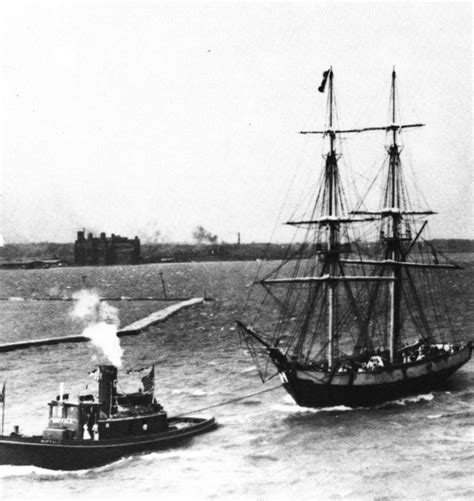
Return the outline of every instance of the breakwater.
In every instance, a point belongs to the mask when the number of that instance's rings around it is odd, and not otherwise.
[[[149,327],[162,322],[166,320],[183,309],[203,303],[206,299],[202,297],[195,297],[177,303],[157,311],[122,328],[117,331],[117,336],[122,337],[140,334]],[[10,343],[0,344],[0,352],[6,352],[20,350],[35,347],[68,343],[77,343],[90,341],[89,337],[82,335],[73,335],[69,336],[54,337],[21,341]]]

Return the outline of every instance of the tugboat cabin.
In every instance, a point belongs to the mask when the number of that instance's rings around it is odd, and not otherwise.
[[[62,389],[57,399],[49,402],[49,419],[47,428],[43,431],[42,442],[60,442],[74,440],[105,440],[156,434],[168,430],[168,424],[167,415],[160,404],[156,402],[152,394],[139,392],[130,394],[117,394],[116,390],[117,376],[117,368],[113,366],[100,366],[98,401],[91,395],[80,397],[79,403],[69,403],[67,395],[63,395]]]

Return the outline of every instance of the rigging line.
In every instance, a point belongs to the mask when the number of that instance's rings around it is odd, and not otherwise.
[[[436,291],[434,290],[436,282],[438,281],[433,269],[429,270],[429,269],[424,272],[426,285],[429,291],[430,307],[431,310],[434,311],[434,316],[438,331],[440,336],[443,331],[443,328],[441,322],[440,315],[440,311],[436,308],[435,293]]]
[[[345,143],[341,143],[342,159],[343,169],[343,173],[348,174],[348,177],[346,174],[345,179],[349,178],[349,182],[346,184],[351,185],[352,191],[352,200],[349,200],[351,206],[353,206],[357,203],[360,203],[361,199],[358,187],[356,181],[356,173],[354,170],[350,155],[350,150]],[[364,178],[364,176],[357,172],[357,176]]]
[[[370,324],[372,323],[373,328],[377,327],[378,321],[377,323],[376,307],[377,299],[379,296],[379,290],[382,283],[377,281],[368,291],[368,300],[367,311],[366,315],[365,324],[361,330],[356,343],[356,347],[361,348],[365,346],[370,338]],[[384,273],[383,267],[381,267],[378,276],[382,277]],[[362,263],[362,268],[365,274],[365,267]],[[373,276],[377,276],[377,274],[374,270]],[[375,312],[375,318],[372,318],[374,314]],[[373,324],[371,321],[373,319]]]
[[[422,322],[417,313],[416,307],[412,307],[411,300],[410,300],[413,296],[408,286],[402,285],[402,290],[404,299],[404,303],[406,308],[408,312],[408,316],[411,320],[413,326],[415,330],[417,340],[420,336],[417,334],[421,332],[421,336],[423,339],[423,327]],[[407,328],[407,332],[409,336],[409,331]]]
[[[368,122],[373,123],[374,121],[372,117],[376,111],[377,113],[382,107],[381,103],[384,98],[387,88],[389,88],[391,80],[391,77],[387,76],[386,72],[384,72],[383,82],[377,86],[376,92],[370,97],[369,102],[361,103],[361,108],[356,116],[355,123],[355,128],[360,128],[362,127],[357,127],[361,122],[363,116],[368,118]]]
[[[302,158],[300,157],[295,168],[293,170],[293,174],[288,185],[283,203],[281,204],[279,212],[274,226],[270,235],[269,241],[266,247],[265,255],[268,255],[268,250],[273,239],[278,226],[281,219],[284,208],[286,205],[292,188],[296,178],[302,162]],[[242,309],[241,317],[247,309],[252,293],[252,286],[248,293]],[[258,267],[257,272],[258,277],[265,260],[261,260]],[[309,139],[305,142],[309,144]]]
[[[271,276],[276,275],[277,272],[291,260],[301,252],[303,251],[306,246],[303,242],[297,249],[290,253],[291,250],[291,246],[288,247],[286,254],[282,260],[282,262],[274,269],[273,269],[268,273],[261,279],[258,281],[264,281],[270,278]]]
[[[251,343],[249,338],[247,338],[239,329],[239,334],[243,339],[245,343],[253,361],[256,366],[261,380],[264,382],[264,374],[267,369],[267,368],[262,369],[261,366],[260,361],[260,357],[253,343]]]
[[[324,297],[321,302],[322,306],[321,310],[319,315],[313,315],[313,321],[316,320],[314,327],[313,326],[312,338],[310,341],[305,359],[305,363],[308,363],[319,332],[323,330],[321,326],[326,319],[327,315],[327,297],[328,289],[327,285],[324,289]],[[329,343],[328,339],[326,337],[326,341],[315,357],[312,359],[318,358],[323,351],[325,351]],[[322,291],[322,284],[317,284],[317,288],[315,294],[317,294]]]
[[[431,298],[432,306],[435,312],[435,317],[437,321],[440,336],[445,333],[444,332],[448,331],[448,333],[452,335],[452,327],[451,320],[447,306],[446,300],[446,296],[443,292],[443,288],[441,286],[441,281],[438,275],[432,270],[426,270],[430,272],[430,281],[433,285],[432,289],[430,286],[430,294]],[[443,307],[445,317],[447,321],[447,326],[443,327],[443,325],[441,322],[441,312],[436,307],[436,303],[435,301],[436,297],[441,298],[441,303]]]
[[[289,311],[288,308],[287,304],[276,296],[271,290],[270,287],[269,288],[267,284],[262,284],[263,287],[268,295],[275,301],[282,311]]]
[[[359,314],[360,313],[357,308],[357,304],[358,302],[354,296],[353,292],[348,282],[344,282],[344,287],[345,285],[347,295],[349,299],[350,307],[347,311],[345,316],[341,318],[341,324],[345,323],[348,318],[349,318],[351,309],[356,318],[360,330],[361,332],[364,328],[363,322]],[[344,269],[342,263],[338,262],[341,276],[345,276]],[[355,342],[353,334],[350,334],[351,337]],[[345,325],[341,325],[341,328]]]
[[[441,297],[443,304],[448,323],[448,330],[451,338],[455,335],[455,334],[452,321],[451,318],[450,309],[448,306],[447,300],[447,296],[444,292],[444,288],[442,287],[441,280],[438,279],[439,294]]]
[[[318,300],[319,294],[323,287],[323,283],[318,283],[314,286],[310,286],[306,291],[307,297],[303,302],[304,307],[301,313],[300,318],[297,323],[295,335],[296,343],[294,347],[294,351],[297,356],[303,356],[303,350],[305,342],[310,334],[310,340],[308,349],[306,351],[306,361],[307,361],[313,345],[317,336],[318,326],[311,328],[310,323],[314,322],[316,309],[315,306]],[[318,322],[318,318],[316,315],[316,322]]]
[[[435,272],[435,270],[431,270],[431,283],[433,284],[432,301],[434,307],[436,298],[440,298],[442,307],[444,310],[444,314],[445,322],[442,321],[441,313],[438,309],[434,308],[438,313],[437,318],[439,324],[439,328],[440,334],[443,333],[443,337],[446,337],[446,333],[450,340],[452,337],[452,330],[451,317],[449,313],[446,302],[446,296],[443,289],[441,285],[439,276]]]
[[[308,335],[310,324],[313,317],[313,313],[315,310],[315,306],[317,302],[317,299],[321,284],[317,284],[320,286],[313,287],[309,287],[308,292],[308,299],[306,303],[305,311],[299,328],[300,333],[298,337],[297,342],[294,348],[297,353],[301,353],[304,344]]]
[[[191,410],[171,417],[181,417],[186,415],[200,412],[214,408],[226,405],[249,398],[255,396],[265,393],[273,391],[282,387],[281,383],[280,385],[254,393],[231,399],[212,405],[198,409]]]
[[[289,214],[290,220],[296,217],[297,213],[301,212],[302,207],[304,215],[313,208],[313,210],[317,207],[319,198],[321,191],[321,186],[324,173],[323,169],[316,175],[316,167],[312,167],[311,171],[308,171],[305,177],[301,179],[301,186],[308,187],[319,187],[319,191],[312,189],[311,190],[305,189],[301,191],[292,211]],[[311,165],[319,165],[319,162],[313,161]]]
[[[298,356],[303,355],[303,347],[309,333],[310,334],[309,339],[310,339],[305,360],[306,364],[308,362],[310,354],[316,341],[318,331],[320,330],[321,316],[316,316],[316,323],[311,332],[310,323],[314,321],[315,317],[314,313],[316,310],[314,307],[322,289],[322,284],[317,283],[314,288],[310,286],[308,293],[311,299],[307,303],[306,312],[301,326],[300,327],[300,335],[298,342],[295,346],[295,352]],[[326,300],[324,297],[324,304]]]
[[[386,342],[388,335],[389,315],[386,315],[390,308],[389,301],[390,292],[388,287],[384,287],[382,290],[383,297],[383,301],[378,310],[376,310],[376,317],[374,321],[373,328],[373,332],[377,331],[378,332],[377,336],[379,344],[386,345]],[[383,275],[384,271],[382,266],[381,275]]]
[[[416,170],[413,166],[410,149],[405,149],[405,158],[407,158],[407,162],[413,179],[413,185],[416,193],[417,199],[417,203],[421,206],[425,206],[429,208],[430,206],[422,190],[419,189],[419,183],[418,178],[416,174]],[[421,205],[420,203],[421,200]]]
[[[421,322],[426,330],[428,337],[432,337],[432,333],[429,324],[423,311],[421,302],[417,293],[415,285],[412,278],[411,274],[407,268],[405,271],[408,278],[408,283],[411,289],[413,297],[415,301],[415,305],[419,312]]]
[[[288,308],[291,303],[290,299],[294,289],[290,287],[286,290],[284,301],[278,300],[277,304],[284,305],[284,308],[281,308],[280,322],[277,326],[275,330],[274,337],[274,341],[280,336],[284,329],[288,327],[290,320],[294,313],[294,307]],[[301,263],[301,259],[297,261],[293,271],[293,276],[296,276],[298,274]],[[299,250],[303,253],[305,246],[301,246]],[[290,314],[285,315],[285,309]],[[297,300],[300,293],[299,291],[297,294]],[[282,268],[280,266],[278,269]]]
[[[363,204],[368,195],[375,183],[381,175],[383,170],[384,170],[388,159],[385,157],[383,162],[382,162],[381,166],[372,181],[368,188],[364,194],[360,199],[360,201],[356,206],[355,211],[358,211]]]

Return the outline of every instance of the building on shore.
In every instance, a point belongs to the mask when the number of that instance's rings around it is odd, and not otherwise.
[[[88,233],[87,238],[84,231],[78,231],[77,235],[77,239],[74,245],[74,264],[79,266],[98,265],[135,264],[140,263],[140,259],[141,245],[138,237],[131,239],[113,234],[107,238],[105,233],[101,233],[99,237],[94,237],[92,233]]]

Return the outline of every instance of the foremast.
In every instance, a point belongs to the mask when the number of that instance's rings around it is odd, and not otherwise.
[[[340,217],[343,212],[343,208],[336,149],[335,145],[337,133],[334,129],[334,75],[332,67],[323,74],[324,79],[319,90],[323,93],[327,81],[328,85],[328,129],[322,132],[329,137],[329,150],[326,157],[324,176],[324,187],[322,203],[322,216],[319,221],[326,226],[327,236],[327,247],[322,268],[322,274],[327,282],[327,357],[328,369],[332,369],[337,351],[336,322],[336,277],[341,279],[339,266],[340,246]],[[301,345],[304,339],[301,335],[300,341]]]
[[[341,226],[356,222],[373,221],[375,217],[365,218],[355,218],[347,213],[339,172],[338,161],[339,155],[336,150],[336,135],[363,131],[359,129],[343,130],[334,128],[334,112],[335,108],[334,89],[334,74],[332,68],[323,73],[324,80],[318,90],[323,93],[328,82],[328,108],[327,125],[324,130],[314,131],[301,131],[301,134],[317,134],[329,137],[329,150],[325,156],[325,164],[321,199],[319,207],[315,207],[313,213],[317,215],[310,220],[288,222],[287,224],[298,226],[305,225],[314,226],[326,232],[326,249],[320,253],[322,265],[319,276],[304,276],[288,278],[265,279],[258,282],[265,286],[280,284],[307,284],[326,285],[325,306],[327,319],[326,326],[326,358],[328,370],[332,370],[339,353],[336,313],[338,308],[337,291],[338,286],[343,285],[349,297],[352,309],[356,309],[356,302],[349,285],[350,282],[372,281],[391,281],[392,277],[354,276],[345,275],[341,258],[342,247],[341,242]],[[305,340],[306,333],[303,328],[294,348],[295,354],[300,354]],[[360,317],[355,313],[356,319]]]
[[[326,157],[325,176],[326,192],[328,195],[327,212],[328,218],[328,235],[327,239],[328,245],[328,250],[325,263],[329,278],[334,278],[338,272],[339,248],[339,224],[337,220],[339,206],[338,201],[338,171],[337,158],[335,148],[335,140],[336,136],[333,130],[333,110],[334,106],[333,87],[333,73],[332,66],[329,70],[329,129],[330,147],[329,152]],[[328,368],[332,370],[335,350],[335,282],[329,280],[328,285],[327,305],[328,319],[327,344],[327,352]]]

